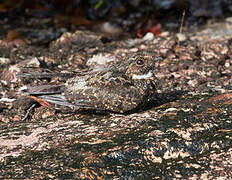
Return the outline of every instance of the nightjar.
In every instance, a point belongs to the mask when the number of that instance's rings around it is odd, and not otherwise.
[[[144,54],[136,54],[117,64],[112,65],[106,68],[95,69],[87,73],[75,76],[67,80],[64,84],[56,85],[44,85],[32,87],[28,87],[24,89],[24,93],[37,97],[45,101],[55,105],[56,108],[60,108],[65,107],[75,111],[86,109],[123,113],[129,111],[145,104],[148,100],[150,96],[154,93],[156,88],[155,83],[155,78],[153,70],[154,68],[154,64],[157,60],[157,58]]]

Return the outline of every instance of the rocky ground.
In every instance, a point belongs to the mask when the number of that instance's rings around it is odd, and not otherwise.
[[[63,29],[52,29],[36,26],[37,19],[27,20],[23,29],[8,32],[7,37],[1,34],[0,47],[0,165],[0,178],[9,178],[62,179],[66,178],[73,179],[158,179],[162,178],[199,179],[230,179],[232,175],[232,138],[231,134],[232,104],[232,21],[230,17],[222,21],[188,30],[181,34],[164,31],[157,37],[150,33],[140,39],[134,38],[114,37],[86,31],[67,32]],[[96,67],[96,64],[107,65],[122,61],[127,57],[140,51],[152,53],[164,59],[156,70],[157,84],[157,93],[145,107],[126,114],[98,114],[89,112],[75,113],[67,113],[56,111],[50,107],[44,107],[37,104],[29,111],[35,102],[19,91],[26,85],[34,85],[51,83],[56,84],[63,81],[81,71]],[[16,31],[24,32],[26,37],[22,38]],[[44,18],[43,22],[49,24],[49,20]],[[22,118],[28,113],[27,119]]]

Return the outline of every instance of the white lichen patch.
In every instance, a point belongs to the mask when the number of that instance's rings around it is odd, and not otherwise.
[[[166,159],[175,159],[180,157],[182,158],[191,156],[190,155],[189,153],[184,151],[184,149],[175,150],[172,146],[168,151],[165,152],[163,158]]]
[[[104,65],[106,65],[108,63],[113,62],[115,61],[115,57],[112,57],[114,56],[107,54],[105,55],[99,54],[95,55],[91,58],[89,59],[88,59],[86,64],[89,66]]]
[[[148,161],[150,161],[154,163],[162,163],[162,158],[154,155],[154,150],[152,147],[151,149],[147,149],[143,152],[144,156],[144,158]]]

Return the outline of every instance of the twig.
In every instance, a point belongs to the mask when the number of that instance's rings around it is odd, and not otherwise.
[[[29,115],[33,109],[37,104],[38,103],[36,103],[32,104],[27,110],[26,113],[22,119],[22,121],[25,121],[29,116]]]
[[[182,15],[180,27],[179,32],[181,34],[183,30],[183,27],[185,15],[185,10],[184,8]],[[177,49],[179,49],[180,45],[180,41],[178,38],[178,42]]]

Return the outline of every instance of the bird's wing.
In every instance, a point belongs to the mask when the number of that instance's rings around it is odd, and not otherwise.
[[[83,106],[90,107],[90,109],[97,109],[106,110],[123,113],[124,112],[128,111],[135,108],[136,107],[143,101],[144,97],[144,95],[132,84],[128,82],[121,82],[120,79],[114,79],[114,81],[108,82],[109,81],[104,82],[109,84],[107,85],[103,86],[95,85],[97,86],[91,85],[93,86],[85,86],[84,88],[77,90],[74,91],[73,87],[67,88],[64,94],[68,102],[72,103],[70,104],[75,104],[75,106]]]

